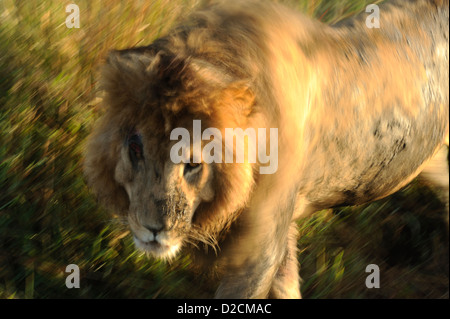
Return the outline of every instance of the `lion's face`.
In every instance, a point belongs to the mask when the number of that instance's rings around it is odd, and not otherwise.
[[[170,139],[170,133],[177,128],[184,128],[193,136],[193,120],[201,120],[203,128],[216,128],[224,135],[225,128],[248,127],[253,115],[250,115],[254,101],[253,95],[242,82],[231,83],[226,75],[222,75],[209,65],[201,65],[192,61],[181,61],[171,56],[144,54],[138,50],[112,53],[102,72],[102,86],[105,92],[103,103],[106,107],[105,113],[88,140],[84,170],[87,180],[102,203],[118,213],[126,215],[137,247],[157,257],[172,258],[185,243],[199,248],[204,246],[216,249],[220,235],[226,231],[244,208],[249,198],[254,182],[255,163],[206,163],[202,160],[197,165],[190,156],[178,162],[171,159],[171,150],[178,141]],[[193,154],[192,145],[185,145],[191,148],[189,154]]]
[[[214,197],[215,192],[212,185],[213,177],[213,166],[205,163],[183,163],[176,164],[172,162],[166,149],[153,138],[140,131],[135,131],[128,135],[120,151],[120,157],[115,170],[115,179],[125,189],[129,199],[128,221],[137,247],[157,257],[164,258],[173,257],[188,237],[193,227],[193,215],[201,202],[210,202]]]

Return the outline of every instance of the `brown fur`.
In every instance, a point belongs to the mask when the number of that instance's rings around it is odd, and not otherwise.
[[[221,278],[216,297],[254,297],[300,298],[297,258],[295,219],[322,208],[363,203],[389,195],[411,180],[440,147],[448,133],[448,0],[441,4],[423,0],[412,1],[398,1],[380,7],[381,29],[369,29],[364,25],[365,14],[331,28],[276,4],[262,1],[232,2],[212,6],[195,14],[179,27],[147,47],[112,52],[103,70],[101,84],[104,91],[105,113],[90,138],[87,149],[85,169],[88,182],[104,203],[117,212],[127,215],[135,237],[152,238],[146,227],[163,229],[160,241],[189,249],[197,261],[217,271]],[[174,142],[169,139],[170,131],[179,126],[192,131],[192,119],[202,119],[202,127],[229,128],[278,128],[278,171],[271,175],[259,175],[259,163],[205,164],[193,175],[184,175],[183,165],[170,163],[169,152]],[[144,149],[143,160],[133,166],[128,156],[127,135],[134,130],[141,132]],[[168,252],[159,247],[149,250],[166,257],[179,249]]]

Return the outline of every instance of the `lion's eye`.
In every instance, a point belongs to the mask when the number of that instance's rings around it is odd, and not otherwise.
[[[184,174],[186,175],[188,173],[195,172],[201,169],[201,165],[200,163],[196,163],[190,162],[191,163],[186,163],[184,169]]]
[[[128,138],[128,145],[130,158],[133,164],[136,164],[139,160],[143,158],[143,148],[142,139],[140,134],[131,134]]]

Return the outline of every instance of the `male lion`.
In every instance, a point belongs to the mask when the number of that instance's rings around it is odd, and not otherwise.
[[[148,46],[111,52],[103,69],[101,82],[106,110],[88,142],[85,166],[87,180],[101,201],[116,211],[127,215],[137,248],[162,258],[170,258],[183,249],[190,252],[195,262],[214,270],[221,277],[216,298],[300,298],[296,245],[297,236],[295,220],[317,210],[343,205],[362,204],[392,194],[414,178],[443,145],[449,131],[448,74],[448,1],[394,1],[380,6],[380,28],[368,28],[365,23],[367,13],[334,26],[328,26],[274,3],[263,1],[230,2],[215,4],[195,13],[185,22]],[[278,141],[268,140],[267,144],[278,143],[278,170],[273,174],[260,174],[261,162],[228,163],[224,162],[196,163],[189,157],[187,163],[174,163],[170,157],[171,148],[179,141],[169,138],[173,129],[182,127],[193,133],[193,120],[201,120],[202,128],[216,128],[223,133],[228,128],[278,128]],[[442,180],[448,184],[448,171]]]

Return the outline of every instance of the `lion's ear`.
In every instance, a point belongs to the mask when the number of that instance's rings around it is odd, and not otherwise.
[[[148,70],[154,62],[155,58],[151,53],[140,50],[126,50],[122,51],[111,51],[108,56],[106,62],[101,70],[100,85],[100,90],[104,91],[107,104],[111,107],[123,107],[131,102],[140,103],[145,100],[147,94],[146,89],[146,83],[148,83],[149,77]]]
[[[104,90],[111,105],[118,105],[123,106],[123,102],[134,102],[142,105],[148,98],[157,98],[161,96],[172,96],[176,92],[186,89],[184,85],[189,82],[190,74],[188,64],[184,58],[162,51],[157,51],[151,47],[145,47],[143,48],[131,49],[119,51],[111,51],[108,56],[106,63],[101,74],[100,89]]]

